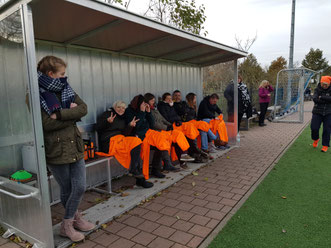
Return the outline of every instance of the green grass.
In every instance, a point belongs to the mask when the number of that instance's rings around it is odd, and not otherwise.
[[[229,248],[259,248],[263,247],[270,248],[277,247],[310,248],[331,247],[331,149],[326,153],[320,152],[321,144],[315,149],[310,145],[312,142],[310,138],[310,129],[308,126],[297,140],[287,151],[274,168],[222,230],[209,246],[209,248],[220,248],[224,247]],[[287,199],[282,199],[283,195]]]

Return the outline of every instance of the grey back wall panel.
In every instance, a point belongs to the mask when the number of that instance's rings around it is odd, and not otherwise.
[[[196,93],[198,97],[198,102],[202,100],[202,80],[201,69],[198,67],[162,61],[157,61],[146,58],[133,57],[95,50],[88,50],[85,48],[68,48],[55,44],[48,44],[41,42],[37,42],[36,47],[38,61],[43,57],[47,55],[52,55],[60,57],[68,63],[67,72],[69,82],[74,89],[88,105],[88,115],[82,119],[83,124],[88,124],[95,123],[97,116],[113,104],[114,101],[123,100],[128,104],[135,95],[150,92],[157,97],[161,96],[165,92],[171,92],[177,89],[182,90],[183,99],[187,93],[192,92]]]

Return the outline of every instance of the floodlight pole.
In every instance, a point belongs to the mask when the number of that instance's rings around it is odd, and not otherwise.
[[[295,8],[296,0],[292,0],[292,12],[291,25],[291,29],[290,44],[289,61],[289,69],[292,69],[293,67],[293,58],[294,42],[294,37],[295,21]]]
[[[293,60],[294,42],[294,38],[295,20],[295,5],[296,1],[294,0],[292,0],[292,11],[291,16],[292,14],[291,23],[291,29],[290,44],[289,59],[289,63],[288,67],[289,69],[293,69]],[[290,72],[288,80],[287,95],[287,103],[289,107],[291,104],[291,96],[292,76]]]

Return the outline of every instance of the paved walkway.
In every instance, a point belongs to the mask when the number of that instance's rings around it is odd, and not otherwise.
[[[237,209],[240,201],[260,178],[274,163],[284,150],[303,129],[311,117],[311,113],[306,112],[304,124],[276,123],[269,123],[265,128],[255,127],[246,132],[241,132],[244,136],[241,140],[241,146],[231,151],[208,166],[200,169],[197,176],[189,175],[173,186],[164,191],[161,195],[149,202],[137,207],[114,221],[110,222],[106,228],[90,235],[89,240],[77,247],[89,247],[97,248],[104,247],[116,247],[120,248],[131,247],[156,247],[161,248],[174,247],[198,247],[227,216],[233,213],[232,209]]]
[[[271,168],[275,162],[288,146],[300,133],[310,120],[312,112],[305,112],[304,124],[278,123],[267,123],[267,127],[253,127],[248,131],[242,133],[241,146],[230,151],[207,166],[199,169],[198,175],[189,175],[169,188],[165,190],[154,199],[135,208],[115,220],[110,222],[101,229],[91,234],[85,242],[76,246],[82,248],[86,247],[90,248],[113,247],[123,248],[130,247],[136,248],[143,247],[171,248],[182,247],[205,247],[219,230],[241,205]],[[13,243],[1,244],[5,241],[0,239],[0,248],[11,247],[20,247]],[[311,110],[311,102],[306,107]]]

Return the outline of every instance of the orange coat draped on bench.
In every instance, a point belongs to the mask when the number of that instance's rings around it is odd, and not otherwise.
[[[161,131],[161,132],[149,129],[146,133],[145,137],[142,143],[141,157],[143,161],[143,175],[145,176],[145,180],[149,178],[149,166],[150,150],[150,146],[154,146],[158,149],[162,151],[164,150],[169,151],[171,147],[171,141],[170,143],[171,137],[171,133],[166,131]]]
[[[174,122],[173,127],[173,129],[176,130],[181,131],[184,135],[190,139],[194,140],[195,139],[198,137],[199,133],[198,129],[196,127],[193,123],[189,122],[183,122],[182,125],[178,126],[176,126]]]
[[[223,119],[223,115],[222,114],[217,117],[220,119],[212,119],[210,122],[211,131],[216,135],[216,131],[218,133],[221,141],[228,143],[228,138],[227,131],[225,123]]]
[[[130,153],[132,149],[133,149],[142,143],[141,139],[140,139],[136,137],[131,137],[129,136],[127,137],[123,135],[117,135],[110,138],[109,146],[109,150],[108,153],[97,152],[96,154],[100,156],[114,156],[119,163],[126,169],[130,169],[131,155]]]
[[[167,132],[171,132],[171,142],[173,143],[177,143],[179,147],[180,147],[182,151],[186,151],[190,146],[185,136],[182,131],[176,130],[172,130],[174,131],[169,131]],[[169,154],[171,154],[172,161],[174,161],[178,160],[177,156],[175,152],[174,146],[171,146],[171,153],[169,149]]]

